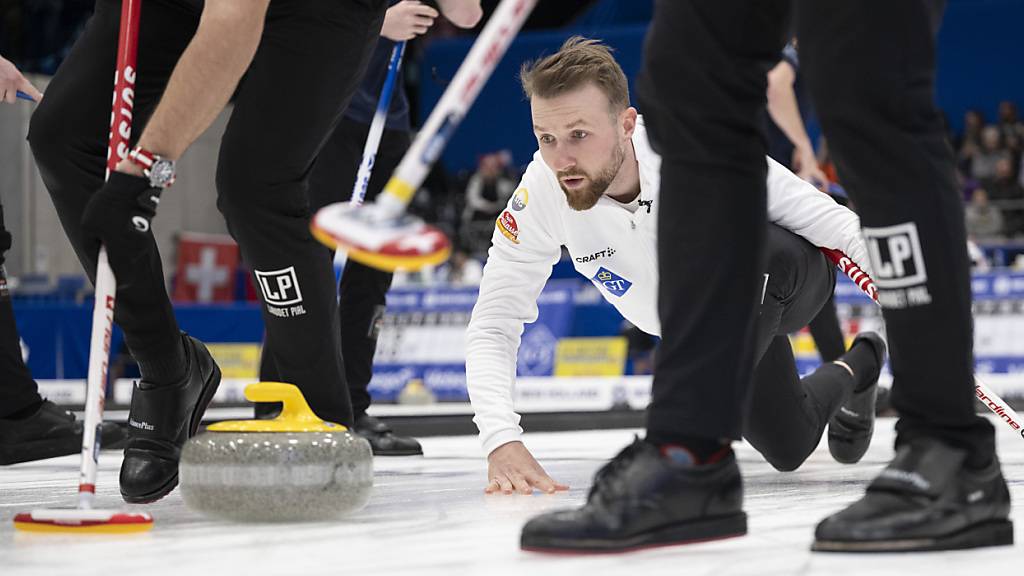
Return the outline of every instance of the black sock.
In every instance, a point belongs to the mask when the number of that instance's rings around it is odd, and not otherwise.
[[[842,356],[838,360],[845,363],[853,370],[855,382],[855,392],[859,392],[867,388],[875,382],[881,367],[878,364],[878,360],[874,346],[867,340],[861,340]]]
[[[181,382],[187,375],[188,361],[184,347],[184,339],[179,337],[174,340],[175,344],[155,352],[147,351],[142,353],[133,351],[133,355],[138,363],[141,374],[140,387],[146,388],[177,384]]]

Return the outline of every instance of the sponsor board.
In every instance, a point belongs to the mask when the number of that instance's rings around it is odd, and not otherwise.
[[[622,376],[625,368],[628,345],[627,340],[622,337],[607,337],[603,338],[563,338],[557,342],[554,375],[559,377],[580,376]]]
[[[262,348],[260,344],[250,343],[210,343],[207,347],[220,368],[224,378],[258,380],[259,376],[261,353]]]

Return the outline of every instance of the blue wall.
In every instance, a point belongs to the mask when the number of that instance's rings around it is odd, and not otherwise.
[[[961,129],[964,112],[972,108],[977,108],[983,111],[989,121],[994,121],[999,101],[1006,100],[1016,101],[1019,107],[1024,108],[1024,42],[1024,3],[1020,0],[953,0],[948,6],[939,38],[937,99],[941,108],[946,111],[952,126],[957,130]]]
[[[650,14],[650,1],[636,3],[608,1],[599,4],[574,27],[556,31],[523,33],[516,39],[447,148],[443,158],[447,167],[455,170],[474,167],[479,154],[501,149],[511,150],[517,164],[527,164],[536,146],[531,129],[529,106],[523,96],[517,80],[518,68],[523,61],[554,52],[568,36],[578,33],[603,39],[616,49],[617,58],[632,82],[640,68],[645,24],[635,23],[636,17]],[[963,114],[969,108],[980,108],[992,120],[999,101],[1009,99],[1024,107],[1024,50],[1020,39],[1024,34],[1024,0],[952,0],[949,4],[939,42],[939,69],[937,99],[955,128],[959,129]],[[421,66],[422,90],[420,117],[425,119],[445,88],[442,82],[431,80],[433,68],[437,78],[444,81],[451,79],[471,45],[471,38],[434,41],[427,50]],[[624,22],[630,24],[610,26],[609,22]]]

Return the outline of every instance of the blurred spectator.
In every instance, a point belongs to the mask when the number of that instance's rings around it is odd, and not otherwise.
[[[464,250],[460,248],[453,252],[447,266],[447,279],[449,284],[453,286],[479,286],[482,277],[483,269],[483,264],[478,260],[474,258]]]
[[[961,133],[957,135],[953,143],[956,150],[962,150],[965,146],[969,148],[973,147],[976,149],[980,148],[981,138],[981,132],[985,125],[985,120],[980,110],[972,109],[965,112],[963,122],[963,128]]]
[[[996,172],[996,166],[1000,159],[1010,158],[1010,154],[1002,145],[1001,133],[999,127],[992,125],[984,127],[981,134],[981,149],[974,154],[971,162],[970,173],[971,177],[985,184],[995,178]]]
[[[958,160],[958,165],[965,174],[971,174],[971,163],[974,157],[981,149],[981,134],[985,124],[984,116],[977,110],[967,110],[964,116],[963,131],[954,141],[954,148],[957,152]]]
[[[986,187],[988,189],[989,197],[992,201],[1011,200],[1024,200],[1024,189],[1019,182],[1014,179],[1013,161],[1007,156],[998,159],[995,165],[995,172],[993,177]]]
[[[507,153],[494,153],[485,155],[480,158],[477,171],[469,179],[466,189],[466,204],[463,214],[463,238],[471,254],[479,254],[487,251],[495,220],[504,208],[515,189],[516,183],[506,172],[509,160]]]
[[[999,127],[1002,137],[1004,146],[1015,155],[1020,154],[1024,140],[1024,124],[1019,120],[1016,103],[1009,101],[1002,101],[999,106]]]
[[[978,242],[982,242],[999,239],[1003,232],[1003,218],[1000,210],[989,203],[987,193],[982,187],[974,190],[971,200],[965,208],[966,227],[968,236]]]
[[[995,177],[986,187],[989,199],[1000,209],[1004,218],[1004,233],[1010,237],[1024,232],[1024,186],[1014,178],[1014,167],[1010,157],[997,160]]]

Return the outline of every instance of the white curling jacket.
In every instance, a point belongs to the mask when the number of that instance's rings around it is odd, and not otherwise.
[[[535,321],[539,312],[536,301],[565,245],[577,271],[596,285],[600,293],[630,322],[648,334],[661,336],[657,307],[658,276],[656,234],[661,159],[649,146],[642,116],[631,139],[640,174],[640,207],[632,212],[622,204],[604,195],[589,211],[574,211],[567,203],[554,171],[545,164],[538,151],[527,168],[517,189],[496,222],[479,292],[466,335],[466,368],[467,384],[483,449],[487,454],[507,442],[520,440],[522,430],[512,402],[518,348],[525,324]],[[815,246],[841,250],[870,274],[869,262],[856,215],[768,157],[767,210],[770,221],[801,236]]]

